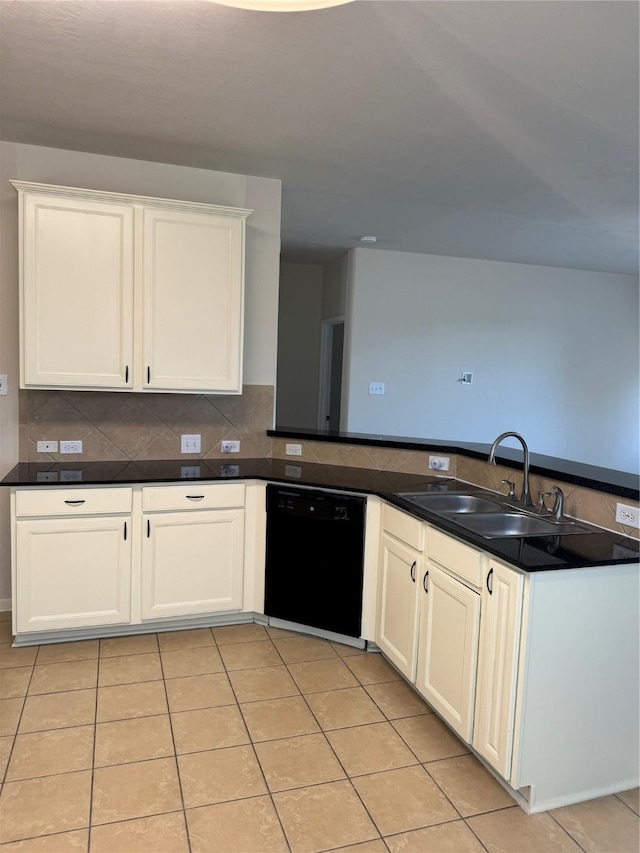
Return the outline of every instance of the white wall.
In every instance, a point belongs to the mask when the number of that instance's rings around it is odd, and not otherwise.
[[[18,350],[17,193],[8,182],[13,179],[177,199],[254,209],[247,221],[244,376],[244,383],[274,385],[276,376],[281,181],[277,180],[13,143],[1,142],[0,150],[0,372],[9,374],[10,396],[0,399],[0,476],[4,476],[18,460]],[[9,561],[8,489],[0,489],[0,600],[10,596],[8,571]]]
[[[342,316],[345,314],[348,254],[345,255],[323,266],[322,301],[321,316],[323,320]]]
[[[505,429],[522,432],[532,451],[624,471],[639,471],[638,306],[638,277],[537,266],[355,248],[350,256],[345,369],[347,411],[343,405],[343,429],[355,432],[489,442]],[[368,396],[368,381],[385,381],[385,396]],[[462,370],[475,373],[472,386],[459,383]]]
[[[276,397],[277,423],[283,426],[294,426],[315,429],[317,425],[317,411],[319,384],[321,313],[322,299],[323,268],[317,265],[282,262],[280,277],[280,299],[278,333],[278,379]]]

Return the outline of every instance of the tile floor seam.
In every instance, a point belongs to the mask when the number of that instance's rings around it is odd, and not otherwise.
[[[89,812],[87,844],[87,850],[91,850],[91,841],[93,821],[93,801],[96,765],[96,754],[98,703],[98,690],[100,667],[100,650],[101,642],[100,640],[98,651],[98,662],[96,676],[95,701],[94,706],[94,728],[92,756],[91,777],[89,800]]]
[[[582,845],[578,841],[569,830],[564,827],[557,819],[552,813],[551,809],[543,813],[548,814],[561,830],[578,846],[583,853],[588,853]]]
[[[613,796],[626,806],[632,813],[636,818],[640,817],[636,811],[617,794],[613,794]]]
[[[491,853],[488,849],[483,843],[478,835],[475,831],[472,826],[470,826],[467,819],[463,817],[462,819],[464,823],[467,828],[473,835],[482,848],[487,853]],[[512,807],[507,807],[510,808]]]
[[[461,819],[465,820],[468,817],[474,817],[480,814],[487,814],[506,809],[511,808],[515,805],[517,805],[515,799],[512,804],[483,812],[474,813],[473,815],[463,815],[455,805],[451,799],[440,785],[435,777],[429,772],[427,764],[436,762],[421,763],[423,767],[436,786],[450,803]],[[440,759],[437,761],[446,761],[452,759]]]
[[[8,759],[4,771],[0,780],[0,792],[4,787],[12,758],[14,753],[22,719],[26,705],[29,687],[33,678],[35,667],[35,661],[31,668],[31,674],[23,697],[22,697],[22,706],[18,718]]]
[[[191,853],[192,849],[191,840],[188,823],[182,781],[179,764],[172,719],[170,710],[169,699],[166,682],[164,675],[164,666],[162,656],[159,651],[161,674],[162,672],[162,681],[169,720],[169,724],[174,753],[173,757],[175,766],[182,807],[181,811],[185,825],[185,831],[189,853]],[[161,645],[158,640],[158,647]]]

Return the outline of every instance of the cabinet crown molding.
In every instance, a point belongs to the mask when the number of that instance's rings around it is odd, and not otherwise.
[[[227,216],[246,220],[254,211],[250,209],[239,208],[205,203],[145,196],[114,192],[53,185],[15,180],[9,181],[17,191],[37,193],[53,197],[88,199],[124,204],[137,205],[182,211],[209,213],[214,213],[221,216]]]

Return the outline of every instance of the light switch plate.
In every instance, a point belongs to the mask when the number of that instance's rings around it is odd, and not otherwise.
[[[201,434],[193,434],[191,435],[181,435],[181,453],[201,453]]]

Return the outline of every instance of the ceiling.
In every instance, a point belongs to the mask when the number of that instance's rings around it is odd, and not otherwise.
[[[277,178],[283,182],[282,240],[285,259],[321,263],[359,244],[360,235],[377,235],[376,248],[630,273],[638,270],[638,2],[610,0],[364,0],[320,11],[279,14],[239,10],[199,0],[2,0],[0,7],[1,132],[5,140]]]

